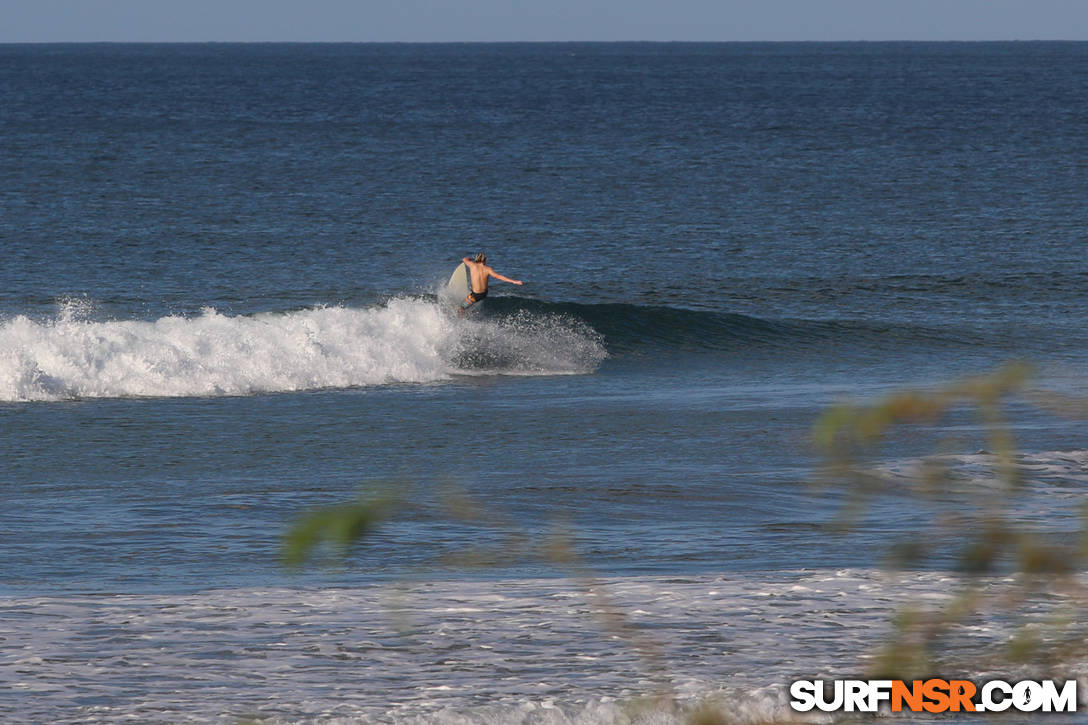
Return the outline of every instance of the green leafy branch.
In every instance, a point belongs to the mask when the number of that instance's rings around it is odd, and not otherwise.
[[[943,606],[907,607],[895,618],[893,639],[874,661],[874,669],[883,676],[928,676],[948,665],[953,637],[969,622],[985,621],[1002,626],[1017,623],[1003,650],[984,657],[986,666],[1029,664],[1054,667],[1084,654],[1088,628],[1080,615],[1088,598],[1079,576],[1088,566],[1088,499],[1083,506],[1077,533],[1039,531],[1019,514],[1026,493],[1008,417],[1013,405],[1033,405],[1049,412],[1082,413],[1088,408],[1083,402],[1032,387],[1029,367],[1015,363],[988,375],[963,380],[937,389],[896,393],[871,405],[840,405],[828,410],[814,425],[813,440],[827,461],[821,481],[847,490],[838,523],[845,530],[853,527],[879,494],[907,495],[906,504],[916,507],[924,527],[891,546],[895,568],[925,566],[940,547],[953,550],[960,583],[954,597]],[[875,464],[887,443],[897,442],[967,414],[980,425],[996,486],[958,480],[948,468],[945,455],[931,455],[913,476],[893,480]],[[943,441],[944,452],[955,450],[955,441]],[[1040,602],[1048,617],[1041,623],[1037,614]]]

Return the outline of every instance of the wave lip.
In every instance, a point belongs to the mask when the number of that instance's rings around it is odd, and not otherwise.
[[[367,308],[325,307],[282,313],[230,316],[207,307],[196,317],[167,316],[153,321],[127,320],[87,321],[65,310],[53,320],[37,321],[21,315],[0,324],[0,400],[12,402],[115,397],[203,397],[445,381],[458,374],[485,371],[498,374],[537,375],[593,372],[606,353],[589,330],[538,314],[512,319],[457,320],[435,303],[417,299],[396,298],[383,305]]]

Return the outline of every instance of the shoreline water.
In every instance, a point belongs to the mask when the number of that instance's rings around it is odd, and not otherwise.
[[[915,602],[950,601],[960,579],[946,572],[906,573],[848,569],[781,572],[773,576],[710,575],[603,578],[598,584],[622,611],[632,642],[602,626],[595,598],[571,580],[421,581],[356,588],[228,589],[185,595],[38,596],[0,598],[0,609],[7,624],[0,711],[8,722],[116,722],[138,716],[143,722],[212,722],[251,716],[271,722],[534,722],[553,709],[553,722],[622,723],[637,700],[666,690],[684,703],[717,702],[740,723],[790,715],[784,689],[795,679],[858,677],[890,632],[889,621],[897,608]],[[1006,631],[968,626],[949,653],[978,658],[984,647],[999,647]],[[636,634],[658,645],[661,661],[645,661],[632,643]],[[653,722],[683,722],[663,712]],[[827,716],[808,716],[796,721],[825,722]],[[1008,586],[1011,580],[1000,576],[990,587]],[[984,668],[970,676],[995,675]]]

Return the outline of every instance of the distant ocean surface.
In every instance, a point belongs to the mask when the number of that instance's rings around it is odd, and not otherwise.
[[[250,717],[270,723],[681,723],[680,714],[641,714],[631,699],[653,692],[663,678],[594,620],[595,601],[569,570],[531,557],[481,569],[437,564],[442,557],[502,541],[499,531],[442,516],[440,500],[454,490],[534,541],[560,529],[635,628],[661,643],[660,667],[682,702],[712,698],[741,723],[789,717],[783,690],[793,679],[858,675],[899,603],[950,596],[949,561],[889,578],[880,568],[882,553],[920,527],[906,497],[877,502],[878,521],[837,536],[827,531],[843,497],[811,486],[821,461],[809,442],[814,420],[832,404],[989,372],[1014,359],[1031,362],[1037,384],[1073,394],[1088,394],[1088,43],[624,44],[453,45],[0,45],[0,720],[6,723],[233,722]],[[1047,490],[1024,519],[1053,527],[1088,494],[1088,449],[1082,423],[1027,409],[1011,420],[1029,487]],[[378,529],[345,563],[288,571],[278,561],[284,531],[306,511],[393,486],[421,504]],[[479,251],[522,288],[495,282],[486,303],[461,319],[439,295],[460,257]],[[957,437],[948,465],[965,480],[988,476],[980,423],[965,416],[924,440]],[[933,446],[892,441],[878,463],[895,474],[912,469]]]

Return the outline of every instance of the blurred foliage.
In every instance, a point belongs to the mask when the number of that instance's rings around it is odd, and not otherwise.
[[[284,538],[282,560],[286,566],[296,569],[323,552],[326,559],[346,557],[353,546],[361,541],[404,505],[403,499],[393,490],[361,497],[356,501],[313,510],[302,516],[289,530]]]
[[[623,608],[610,597],[604,585],[581,559],[567,527],[557,523],[535,536],[495,507],[481,503],[453,485],[440,486],[438,496],[429,504],[424,496],[409,496],[407,486],[401,485],[361,494],[356,501],[310,511],[299,518],[285,536],[282,554],[284,565],[296,569],[311,561],[344,561],[354,546],[362,543],[385,522],[408,513],[430,519],[458,523],[473,530],[473,539],[484,543],[462,546],[436,556],[430,561],[433,566],[468,568],[497,568],[533,561],[555,567],[571,576],[585,595],[602,630],[632,648],[659,691],[645,699],[660,710],[675,701],[659,643],[632,624]]]
[[[942,672],[994,671],[1020,665],[1044,667],[1051,676],[1088,652],[1088,630],[1081,616],[1088,597],[1079,577],[1088,563],[1088,500],[1082,509],[1078,532],[1036,530],[1018,514],[1024,483],[1008,418],[1011,405],[1028,405],[1059,415],[1088,417],[1088,403],[1033,387],[1030,368],[1012,364],[995,372],[933,389],[899,392],[870,405],[841,404],[828,410],[813,426],[813,439],[826,464],[821,473],[822,484],[846,491],[836,527],[845,531],[860,524],[875,496],[902,496],[901,506],[917,507],[923,526],[904,539],[888,542],[891,568],[943,568],[950,555],[955,564],[955,590],[945,602],[905,606],[893,618],[891,640],[871,660],[871,677],[906,679],[927,678]],[[407,512],[466,525],[487,534],[474,538],[485,542],[436,556],[434,564],[464,567],[497,567],[532,560],[559,567],[573,576],[590,601],[603,629],[635,650],[660,688],[660,693],[631,702],[631,708],[671,713],[673,718],[695,725],[724,725],[735,721],[726,708],[711,700],[684,707],[675,699],[658,642],[633,624],[577,554],[569,531],[561,525],[535,536],[492,507],[451,486],[443,489],[433,505],[406,495],[403,487],[365,494],[355,501],[312,511],[301,517],[284,538],[283,561],[295,568],[321,557],[341,560],[389,519]],[[937,440],[936,450],[906,475],[890,475],[885,466],[889,450],[901,451],[904,438],[915,444],[942,428],[954,430],[966,415],[986,447],[972,454],[986,461],[993,475],[982,481],[955,473],[948,456],[964,455],[963,440]],[[972,625],[1008,633],[992,652],[957,641]],[[971,662],[956,661],[950,653],[971,653]]]
[[[1076,532],[1036,525],[1023,515],[1032,496],[1046,496],[1046,489],[1026,491],[1009,418],[1011,410],[1027,407],[1061,415],[1082,415],[1088,408],[1084,402],[1034,387],[1029,367],[1014,363],[989,374],[930,390],[897,393],[871,405],[839,405],[829,410],[815,423],[813,439],[826,460],[822,483],[847,489],[837,526],[848,531],[863,518],[876,495],[905,496],[898,507],[914,509],[920,527],[902,540],[889,542],[892,568],[944,568],[949,560],[954,564],[956,590],[948,601],[938,605],[905,607],[893,620],[893,637],[873,661],[873,676],[910,679],[940,672],[1032,666],[1039,672],[1058,672],[1088,652],[1088,629],[1081,615],[1088,599],[1081,577],[1088,564],[1088,507],[1082,506]],[[963,428],[963,417],[974,420],[986,448],[973,454],[958,447],[963,441],[945,441],[910,475],[890,476],[886,468],[885,447],[902,443],[922,431]],[[990,475],[959,475],[950,468],[949,456],[970,454],[988,463]],[[970,627],[1009,633],[989,651],[984,652],[964,642]]]

